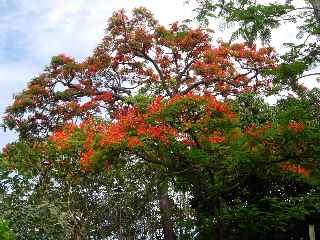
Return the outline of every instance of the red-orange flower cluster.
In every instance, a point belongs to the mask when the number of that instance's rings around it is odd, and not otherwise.
[[[212,136],[208,138],[208,141],[212,143],[220,143],[225,141],[225,137],[221,136]]]
[[[54,132],[49,138],[50,142],[51,141],[61,150],[68,149],[66,148],[70,147],[69,138],[71,134],[73,134],[77,127],[76,125],[72,123],[69,123],[65,125],[63,130],[59,130]]]
[[[93,100],[96,101],[104,101],[109,102],[113,100],[113,94],[110,92],[105,92],[105,93],[98,95],[96,97],[95,96]]]
[[[88,151],[81,154],[80,165],[83,171],[88,172],[89,172],[93,169],[91,167],[92,165],[92,159],[91,159],[94,155],[94,151],[91,149],[88,150]]]
[[[266,124],[260,127],[257,127],[256,124],[251,124],[246,127],[245,132],[248,135],[254,138],[258,138],[262,136],[266,131],[272,127],[272,124],[269,122],[266,123]]]
[[[214,96],[208,95],[202,96],[190,93],[186,95],[178,95],[168,100],[164,100],[160,97],[156,98],[149,106],[147,112],[142,112],[137,108],[124,108],[118,111],[118,114],[114,120],[107,124],[102,122],[98,122],[91,119],[86,120],[79,125],[79,129],[84,133],[86,137],[83,143],[84,152],[81,159],[80,164],[87,170],[89,164],[94,164],[90,160],[94,154],[93,149],[109,148],[112,145],[120,145],[130,150],[135,148],[144,146],[144,141],[159,141],[165,144],[170,144],[173,140],[190,146],[194,144],[187,132],[187,125],[193,124],[190,120],[182,118],[178,111],[187,112],[189,107],[194,108],[194,106],[203,106],[199,116],[193,120],[200,124],[206,124],[207,121],[215,117],[215,112],[221,112],[226,119],[232,120],[234,115],[225,104],[218,102]],[[64,131],[57,131],[51,136],[51,140],[61,149],[68,147],[68,138],[73,134],[75,125],[67,125]],[[177,110],[177,116],[182,125],[186,125],[184,128],[178,129],[171,123],[166,121],[161,115],[165,109],[173,108]],[[208,132],[207,142],[215,143],[220,143],[225,141],[225,137],[220,132],[214,131],[211,136]]]
[[[304,124],[305,123],[294,121],[290,121],[288,125],[288,128],[292,130],[295,133],[299,133],[303,131],[305,127]]]
[[[136,147],[143,146],[143,144],[141,140],[136,136],[132,136],[134,137],[128,137],[128,148],[132,149],[132,148]]]
[[[280,164],[280,168],[285,171],[289,171],[295,173],[303,175],[307,177],[310,176],[310,170],[307,169],[298,165],[290,163],[291,162],[284,162]]]

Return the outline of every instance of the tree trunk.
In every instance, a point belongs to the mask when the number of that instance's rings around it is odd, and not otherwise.
[[[314,13],[314,15],[316,19],[319,26],[320,26],[320,0],[308,0],[309,2],[312,6]]]
[[[312,240],[316,240],[315,235],[315,226],[313,225],[309,225],[309,239]]]
[[[118,229],[117,234],[118,240],[124,240],[125,238],[123,234],[122,223],[122,218],[121,211],[120,209],[117,215],[118,217],[117,221],[118,219]]]
[[[70,239],[71,240],[80,240],[82,239],[81,228],[80,220],[75,216],[73,218],[73,226],[72,233]]]
[[[160,209],[161,221],[163,229],[164,236],[164,240],[174,240],[176,239],[175,234],[173,230],[173,224],[171,218],[170,210],[169,206],[170,206],[169,202],[168,189],[168,185],[166,184],[159,184],[159,205]]]
[[[224,240],[225,222],[224,223],[223,209],[225,206],[224,201],[222,197],[219,197],[219,204],[218,208],[219,206],[218,213],[219,213],[218,220],[218,239],[220,240]]]

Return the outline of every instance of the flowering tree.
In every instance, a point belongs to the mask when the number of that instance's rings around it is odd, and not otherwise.
[[[243,239],[257,239],[257,234],[288,229],[289,224],[298,222],[312,215],[319,200],[316,195],[319,161],[319,122],[315,117],[318,113],[314,99],[315,93],[305,93],[305,97],[297,99],[291,97],[272,107],[263,102],[260,98],[272,90],[273,73],[277,68],[277,57],[271,48],[259,48],[238,43],[230,44],[221,42],[214,46],[211,40],[211,31],[206,29],[193,29],[184,24],[174,23],[167,28],[158,24],[149,11],[139,7],[129,16],[122,10],[115,13],[109,20],[105,36],[92,55],[80,63],[64,55],[53,57],[51,63],[42,74],[32,80],[24,91],[16,96],[13,104],[8,107],[4,122],[5,126],[18,131],[21,139],[31,141],[35,150],[41,148],[41,156],[46,156],[48,148],[53,148],[62,156],[68,156],[72,151],[84,174],[94,174],[113,171],[126,164],[145,164],[158,174],[159,202],[164,238],[173,239],[180,236],[174,230],[171,214],[169,208],[168,186],[177,191],[188,191],[191,195],[191,206],[195,211],[195,236],[200,239],[231,239],[234,234],[243,233]],[[49,158],[43,157],[41,164],[48,166],[58,164],[62,169],[73,164],[67,157],[53,161]],[[10,167],[18,168],[13,156],[15,145],[11,145],[4,152],[4,159]],[[252,227],[243,229],[243,225]]]

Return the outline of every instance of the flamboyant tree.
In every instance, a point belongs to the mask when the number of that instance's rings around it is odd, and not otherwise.
[[[317,194],[319,161],[319,121],[315,117],[319,113],[314,98],[315,94],[306,92],[303,99],[291,97],[273,107],[267,105],[259,98],[273,90],[273,73],[278,67],[275,52],[270,48],[259,48],[239,43],[231,44],[220,42],[215,46],[211,40],[212,31],[205,29],[193,29],[177,22],[167,27],[161,26],[147,9],[137,8],[130,17],[122,10],[115,13],[109,20],[105,36],[92,55],[80,63],[64,55],[53,57],[51,63],[44,72],[32,80],[24,91],[16,96],[13,104],[8,107],[4,121],[5,127],[19,131],[21,141],[27,140],[33,143],[32,147],[41,153],[37,159],[39,165],[50,167],[57,164],[62,168],[78,163],[83,174],[114,171],[126,164],[145,164],[157,176],[155,184],[159,192],[159,205],[164,239],[184,238],[175,231],[168,190],[190,192],[191,207],[195,210],[195,225],[188,229],[197,233],[192,237],[200,239],[232,239],[235,233],[245,239],[256,239],[266,233],[288,230],[290,226],[297,224],[314,213],[319,205]],[[15,147],[13,143],[4,152],[3,161],[12,168],[20,168],[14,161]],[[48,150],[54,148],[60,157],[54,160],[48,157]]]

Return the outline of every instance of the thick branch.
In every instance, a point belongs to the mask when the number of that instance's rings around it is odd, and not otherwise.
[[[147,156],[146,154],[139,152],[134,152],[134,154],[142,159],[147,162],[156,164],[161,165],[165,164],[161,161],[157,159],[152,158],[151,156]]]
[[[168,96],[172,96],[172,94],[169,89],[165,81],[164,75],[163,74],[157,63],[149,56],[146,54],[142,52],[136,52],[137,56],[141,57],[149,61],[154,67],[158,73],[159,75],[162,86],[168,95]]]

